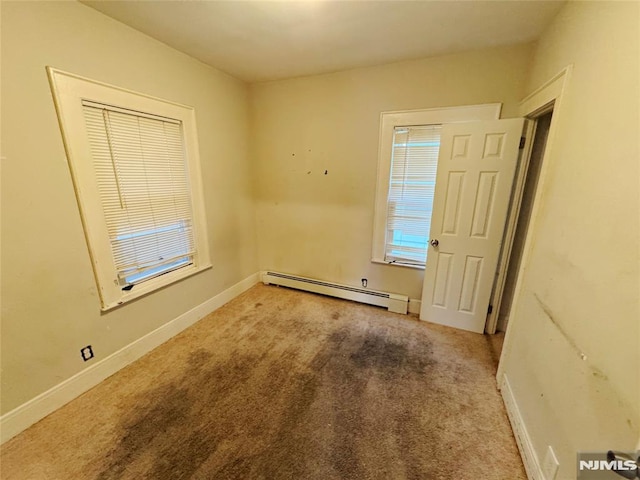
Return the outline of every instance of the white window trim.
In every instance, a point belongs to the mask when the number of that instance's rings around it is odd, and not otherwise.
[[[89,251],[100,296],[102,311],[108,310],[211,267],[200,167],[195,113],[194,108],[113,86],[49,67],[47,69],[69,165]],[[129,291],[123,291],[117,280],[117,275],[99,194],[93,162],[86,160],[92,157],[83,112],[82,100],[88,100],[182,121],[184,136],[184,145],[190,182],[195,249],[193,264],[170,272],[139,284]]]
[[[391,263],[384,260],[389,182],[393,141],[394,127],[442,124],[477,121],[495,120],[500,118],[502,103],[477,105],[436,108],[431,109],[382,112],[380,116],[380,125],[376,192],[375,199],[372,255],[371,262],[410,268],[424,269],[424,266],[398,263]]]

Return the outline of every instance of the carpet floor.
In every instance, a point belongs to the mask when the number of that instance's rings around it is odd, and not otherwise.
[[[428,324],[374,307],[272,286],[258,285],[6,443],[0,451],[1,479],[88,479],[105,480],[128,479],[357,479],[518,480],[526,477],[495,382],[495,362],[485,336]]]

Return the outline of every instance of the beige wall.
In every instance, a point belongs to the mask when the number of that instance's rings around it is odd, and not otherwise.
[[[558,117],[542,194],[543,201],[532,230],[532,247],[509,335],[504,366],[540,459],[550,443],[561,457],[560,478],[573,478],[575,450],[603,448],[634,448],[640,426],[638,292],[639,89],[638,4],[602,2],[569,2],[533,52],[528,45],[479,51],[325,75],[253,85],[250,92],[244,84],[77,3],[2,3],[2,412],[6,412],[84,369],[78,349],[92,343],[98,361],[258,270],[271,269],[356,285],[366,276],[370,287],[421,297],[422,271],[370,263],[380,111],[482,103],[504,102],[503,117],[517,116],[517,101],[567,65],[576,64],[562,112]],[[45,71],[47,65],[196,107],[213,269],[102,315]],[[259,261],[256,254],[256,211]]]
[[[423,271],[414,269],[370,263],[378,149],[379,115],[384,111],[499,102],[504,103],[503,117],[516,116],[518,101],[523,97],[530,58],[530,45],[511,46],[323,75],[252,85],[253,154],[256,167],[257,218],[260,267],[358,286],[361,278],[368,278],[369,288],[406,294],[419,300],[421,294]]]
[[[575,453],[581,450],[634,449],[640,437],[640,397],[639,218],[639,133],[640,93],[639,4],[635,2],[569,2],[545,33],[536,48],[528,90],[532,91],[569,64],[575,65],[563,104],[554,115],[540,209],[532,230],[530,255],[526,261],[521,294],[513,310],[507,339],[508,353],[503,364],[539,458],[543,459],[548,444],[554,446],[561,464],[558,479],[575,478]]]
[[[80,359],[80,348],[91,343],[98,361],[257,271],[254,212],[248,151],[248,90],[246,85],[76,2],[2,2],[2,412],[6,412],[89,366]],[[210,245],[213,268],[106,314],[100,314],[100,306],[46,73],[45,65],[196,107]]]

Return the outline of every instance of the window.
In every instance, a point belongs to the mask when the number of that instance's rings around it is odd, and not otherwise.
[[[500,104],[473,106],[399,112],[386,112],[381,114],[380,140],[374,226],[372,261],[382,263],[421,268],[426,264],[431,217],[435,195],[437,163],[440,141],[440,133],[442,124],[465,121],[477,121],[499,119]]]
[[[180,121],[154,117],[91,102],[83,101],[83,108],[100,197],[119,284],[128,289],[151,278],[192,263],[194,245],[192,233],[192,217],[181,127]]]
[[[86,235],[102,303],[102,309],[106,310],[209,267],[209,262],[195,134],[194,109],[95,82],[49,68],[50,77]]]
[[[409,264],[424,265],[426,261],[427,244],[434,196],[438,154],[440,142],[440,125],[428,126],[398,126],[394,128],[387,208],[385,252],[385,260],[389,262],[400,262]]]

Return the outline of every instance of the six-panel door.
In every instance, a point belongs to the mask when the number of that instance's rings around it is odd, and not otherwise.
[[[433,213],[425,274],[420,319],[481,333],[484,329],[489,301],[500,250],[523,127],[523,118],[443,125],[438,163]]]

